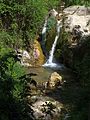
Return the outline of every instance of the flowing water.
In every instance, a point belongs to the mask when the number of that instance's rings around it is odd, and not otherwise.
[[[52,46],[52,49],[51,49],[49,58],[47,62],[48,64],[52,64],[53,63],[53,59],[55,48],[58,38],[58,34],[55,38],[55,40]]]
[[[60,74],[63,78],[63,79],[67,80],[65,79],[70,79],[71,75],[70,70],[66,68],[62,69],[60,69],[58,68],[57,70],[57,67],[52,68],[44,67],[32,67],[34,68],[29,68],[28,70],[29,74],[31,70],[32,73],[36,73],[37,75],[32,77],[35,79],[39,84],[40,82],[40,84],[45,82],[48,81],[49,78],[53,72],[56,72]]]
[[[57,21],[57,25],[56,29],[57,27],[57,32],[54,42],[50,51],[49,59],[47,61],[43,66],[48,67],[57,67],[62,68],[64,66],[60,64],[59,66],[58,64],[53,62],[55,49],[56,47],[57,41],[59,37],[61,26],[61,22],[59,21]]]
[[[49,58],[45,64],[42,66],[47,67],[52,67],[50,68],[55,67],[60,68],[58,69],[65,67],[63,65],[59,64],[53,62],[55,49],[56,47],[57,41],[59,37],[61,26],[62,28],[61,24],[61,21],[60,20],[58,21],[57,19],[57,23],[56,30],[57,31],[56,36],[54,42],[50,51]],[[42,37],[43,41],[46,41],[46,35],[47,27],[48,19],[48,15],[45,19],[45,21],[42,31]],[[52,16],[54,16],[55,17],[58,13],[53,9],[52,11],[51,9]],[[43,52],[46,51],[44,46]]]

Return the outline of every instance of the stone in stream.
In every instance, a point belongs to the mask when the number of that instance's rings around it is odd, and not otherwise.
[[[50,89],[54,88],[58,88],[57,87],[63,84],[62,76],[60,76],[57,72],[53,72],[50,77],[47,83],[47,88],[52,88]]]

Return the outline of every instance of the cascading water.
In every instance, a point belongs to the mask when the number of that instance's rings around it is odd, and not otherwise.
[[[57,34],[55,38],[55,40],[50,51],[49,59],[47,61],[43,66],[50,67],[58,67],[56,66],[61,67],[59,66],[55,63],[53,61],[55,49],[57,42],[57,41],[59,37],[61,25],[61,21],[57,21]]]
[[[48,58],[47,64],[52,64],[53,63],[53,59],[55,48],[58,38],[58,35],[57,37],[56,35],[55,40],[53,44],[52,49],[51,48],[49,59]]]
[[[50,53],[49,58],[47,62],[49,64],[53,64],[53,58],[55,49],[57,42],[57,41],[59,37],[60,30],[61,26],[60,25],[60,21],[57,21],[57,34],[55,38],[55,40],[52,46]]]

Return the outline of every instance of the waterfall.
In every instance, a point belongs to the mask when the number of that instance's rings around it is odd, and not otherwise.
[[[53,62],[53,58],[55,49],[57,42],[57,41],[59,37],[60,30],[61,26],[60,25],[60,21],[57,21],[57,34],[55,38],[55,40],[50,51],[50,53],[49,58],[47,62],[48,64],[52,64]]]
[[[55,40],[52,46],[52,48],[50,52],[49,58],[47,62],[48,64],[52,64],[53,63],[53,59],[55,48],[58,38],[58,34],[55,38]]]
[[[57,30],[57,34],[55,38],[54,42],[50,51],[49,59],[47,61],[43,66],[56,67],[58,65],[55,63],[53,63],[54,54],[56,45],[57,44],[57,40],[58,40],[61,26],[61,21],[57,21],[57,25],[56,30]]]

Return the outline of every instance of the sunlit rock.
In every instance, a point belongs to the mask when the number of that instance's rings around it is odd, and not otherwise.
[[[33,53],[34,61],[33,65],[36,66],[40,66],[44,63],[45,59],[45,58],[42,51],[40,44],[36,39],[34,42],[34,48]]]
[[[55,73],[52,73],[47,84],[49,85],[46,85],[50,88],[55,88],[59,86],[63,83],[62,79],[62,75],[61,77],[57,72],[53,72]]]
[[[62,21],[62,24],[64,24],[65,31],[71,33],[72,37],[72,41],[78,40],[75,42],[79,42],[77,41],[81,39],[81,37],[82,37],[90,35],[90,7],[80,6],[71,6],[66,8],[60,13],[59,13],[54,9],[51,10],[51,15],[55,17],[57,21]],[[64,17],[64,21],[63,19]]]
[[[44,99],[40,99],[34,103],[31,108],[33,109],[34,113],[33,115],[35,116],[36,120],[40,119],[43,120],[52,120],[52,116],[53,118],[53,120],[58,120],[58,117],[60,117],[61,111],[61,110],[63,107],[63,105],[58,102],[54,101],[49,101]]]
[[[18,57],[19,60],[20,58],[21,65],[29,67],[30,66],[32,66],[30,62],[31,58],[30,54],[25,50],[18,49],[16,52],[16,53]]]
[[[25,50],[22,52],[22,56],[21,63],[23,66],[31,66],[31,64],[29,62],[31,57],[30,57],[29,53]]]
[[[37,40],[35,40],[33,46],[32,44],[33,48],[34,49],[29,50],[31,51],[29,52],[25,50],[20,50],[22,49],[15,50],[16,54],[17,54],[18,58],[20,61],[21,65],[28,67],[30,67],[35,66],[33,67],[37,66],[41,66],[44,62],[45,58],[42,51],[40,44]]]
[[[90,35],[90,7],[86,8],[85,6],[71,6],[69,7],[64,9],[63,13],[64,13],[65,20],[64,23],[65,31],[71,33],[72,37],[72,41],[78,40],[76,41],[79,42],[79,40],[83,37]]]

